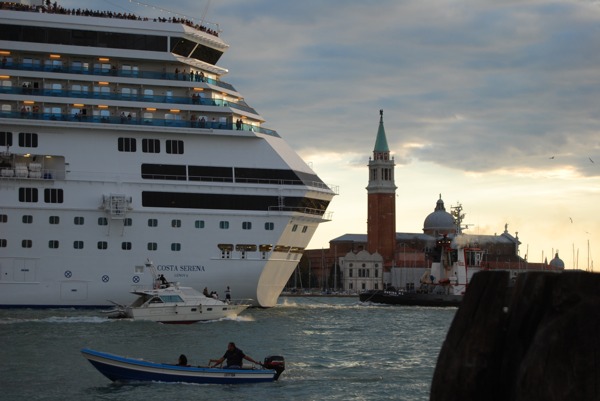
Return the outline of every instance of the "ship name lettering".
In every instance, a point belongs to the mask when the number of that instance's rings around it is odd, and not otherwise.
[[[206,268],[202,265],[157,265],[156,268],[159,271],[178,272],[176,271],[189,272],[204,272]]]

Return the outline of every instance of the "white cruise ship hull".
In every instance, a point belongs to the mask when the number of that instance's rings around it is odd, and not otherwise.
[[[132,301],[131,288],[152,282],[152,273],[144,268],[144,262],[151,258],[159,273],[186,286],[218,292],[222,299],[229,285],[233,298],[251,298],[256,306],[273,307],[320,222],[326,221],[326,209],[335,192],[324,184],[276,132],[262,127],[263,120],[233,87],[220,79],[227,71],[199,57],[225,51],[227,45],[217,36],[185,24],[179,24],[38,12],[0,10],[0,24],[12,32],[0,34],[0,54],[3,63],[0,78],[0,151],[0,306],[99,307],[115,302],[126,305]],[[120,48],[137,46],[138,41],[126,42],[127,34],[153,49]],[[122,33],[124,40],[103,39],[106,32]],[[164,52],[154,49],[161,46],[160,36],[166,36]],[[184,54],[176,47],[183,42],[190,44]],[[80,36],[89,37],[90,44],[82,43]]]

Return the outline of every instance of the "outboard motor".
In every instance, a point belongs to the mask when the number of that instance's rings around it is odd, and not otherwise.
[[[263,368],[267,369],[274,370],[276,371],[275,377],[274,375],[274,380],[278,380],[279,376],[282,374],[285,369],[285,361],[283,356],[268,356],[264,358]]]

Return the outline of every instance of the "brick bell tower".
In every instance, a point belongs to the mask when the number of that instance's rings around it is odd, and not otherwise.
[[[367,187],[368,195],[367,249],[369,253],[378,252],[383,258],[384,273],[389,272],[394,263],[394,255],[396,238],[395,215],[395,205],[396,189],[394,177],[394,170],[395,164],[393,158],[391,158],[383,123],[383,110],[380,110],[380,119],[375,146],[373,152],[373,157],[369,159],[369,182]]]

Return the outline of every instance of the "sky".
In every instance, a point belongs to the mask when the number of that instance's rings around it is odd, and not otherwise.
[[[230,71],[225,77],[266,120],[265,127],[275,129],[325,182],[340,189],[329,207],[333,220],[320,225],[308,248],[327,248],[330,240],[348,233],[366,234],[368,162],[372,154],[382,108],[388,144],[395,162],[397,232],[422,233],[423,223],[441,194],[448,212],[451,206],[462,205],[469,234],[500,234],[506,229],[521,241],[519,254],[533,263],[551,259],[557,251],[567,268],[600,271],[600,1],[495,0],[174,0],[170,2],[115,0],[58,0],[63,7],[130,12],[146,17],[179,15],[221,30],[220,37],[231,46],[218,63]]]

